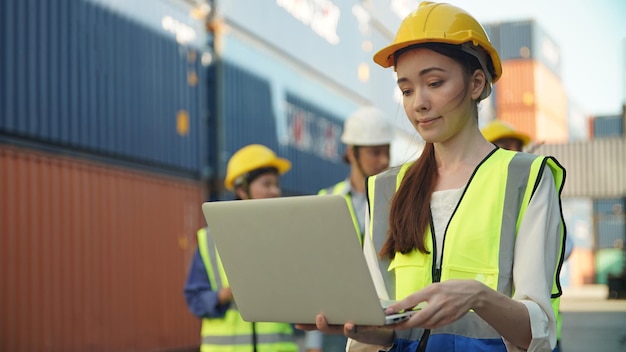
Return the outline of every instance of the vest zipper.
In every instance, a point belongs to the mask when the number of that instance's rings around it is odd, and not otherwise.
[[[441,269],[436,267],[437,249],[437,244],[435,232],[432,217],[432,213],[431,215],[431,219],[430,224],[431,234],[433,246],[432,265],[431,264],[432,270],[431,269],[432,283],[439,282],[441,278]]]

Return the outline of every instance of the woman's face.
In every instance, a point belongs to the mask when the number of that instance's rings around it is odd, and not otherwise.
[[[402,93],[405,112],[410,122],[426,142],[443,142],[451,138],[464,129],[472,119],[473,107],[474,90],[472,90],[473,81],[467,75],[460,64],[446,56],[425,48],[417,48],[403,53],[397,60],[396,67],[398,78],[398,85]]]
[[[281,190],[279,184],[279,175],[271,172],[267,172],[255,178],[249,185],[249,191],[247,195],[242,188],[238,188],[238,194],[241,199],[252,199],[273,198],[281,196]]]

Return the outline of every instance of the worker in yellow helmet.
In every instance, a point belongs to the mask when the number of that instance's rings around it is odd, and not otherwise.
[[[329,326],[323,311],[315,317],[316,324],[296,324],[298,328],[340,334],[349,338],[348,350],[432,352],[437,351],[551,351],[556,346],[558,305],[561,289],[559,281],[565,231],[559,197],[565,181],[565,171],[555,158],[511,151],[496,147],[480,133],[478,104],[491,93],[491,87],[502,75],[500,58],[480,23],[466,11],[446,3],[423,2],[402,21],[393,42],[374,54],[374,61],[383,67],[393,67],[397,74],[397,84],[407,119],[426,143],[418,159],[390,169],[367,179],[368,228],[364,238],[363,252],[380,298],[397,300],[386,309],[387,315],[406,310],[416,310],[408,320],[390,327],[358,326],[353,322]]]
[[[238,311],[217,251],[207,228],[202,228],[197,232],[198,248],[193,258],[184,289],[184,295],[190,311],[196,316],[202,319],[200,352],[271,352],[275,351],[298,352],[292,325],[285,323],[254,323],[244,322]],[[234,192],[237,199],[243,200],[279,197],[281,193],[278,178],[292,167],[288,160],[277,157],[273,151],[263,145],[253,144],[241,148],[229,160],[224,184],[227,189]]]
[[[509,123],[496,119],[487,124],[481,131],[483,135],[488,141],[493,143],[500,148],[515,151],[522,151],[530,143],[531,139],[529,135],[517,130]],[[557,314],[557,346],[554,350],[554,352],[558,352],[560,351],[562,331],[562,314]],[[568,259],[572,252],[574,247],[574,242],[571,236],[567,235],[565,240],[564,261]]]
[[[518,131],[510,124],[497,119],[492,121],[481,130],[482,134],[489,142],[493,143],[499,147],[504,149],[516,151],[522,151],[525,146],[531,141],[531,137],[523,132]]]

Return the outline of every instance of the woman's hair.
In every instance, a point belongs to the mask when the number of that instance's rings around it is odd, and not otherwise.
[[[423,253],[429,253],[424,240],[425,233],[431,222],[430,200],[436,184],[438,176],[433,143],[428,142],[425,146],[420,156],[414,164],[410,166],[392,200],[389,215],[389,228],[386,241],[378,254],[382,257],[394,258],[397,252],[406,254],[416,249]],[[461,65],[468,81],[470,75],[478,69],[482,69],[477,58],[459,49],[458,45],[438,43],[425,43],[411,46],[398,50],[394,56],[396,60],[406,51],[418,48],[426,48],[453,59]]]

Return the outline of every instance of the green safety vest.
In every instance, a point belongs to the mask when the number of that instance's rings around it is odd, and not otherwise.
[[[554,158],[496,149],[478,166],[467,185],[445,231],[443,249],[436,248],[432,227],[426,230],[425,243],[430,255],[415,250],[409,254],[396,253],[394,260],[379,259],[379,268],[383,274],[390,297],[402,299],[434,282],[455,279],[472,279],[480,281],[489,287],[511,297],[514,292],[512,273],[514,248],[520,223],[546,165],[552,171],[559,197],[564,183],[564,170]],[[387,237],[390,200],[399,187],[404,175],[412,163],[408,163],[368,179],[368,197],[370,209],[370,234],[377,253]],[[470,312],[454,323],[431,332],[431,340],[435,334],[452,334],[461,330],[466,337],[476,339],[499,339],[500,335],[477,315]],[[561,213],[561,256],[554,273],[552,295],[552,308],[560,326],[559,308],[561,292],[559,275],[563,259],[565,229]],[[441,270],[435,268],[435,253],[442,251]]]
[[[253,323],[257,342],[256,351],[261,352],[272,352],[276,351],[287,352],[298,352],[298,346],[295,342],[292,325],[287,323],[261,322],[254,323],[245,322],[236,308],[235,304],[231,304],[222,318],[203,318],[201,332],[201,352],[248,352],[253,351]],[[215,291],[228,286],[228,280],[225,274],[219,255],[211,237],[205,228],[201,228],[197,233],[199,251],[207,271],[211,286]]]
[[[357,216],[353,205],[351,196],[348,191],[350,186],[348,182],[344,180],[330,187],[322,189],[318,193],[318,195],[343,195],[346,200],[356,233],[358,237],[361,244],[363,244],[363,235],[361,231]]]

